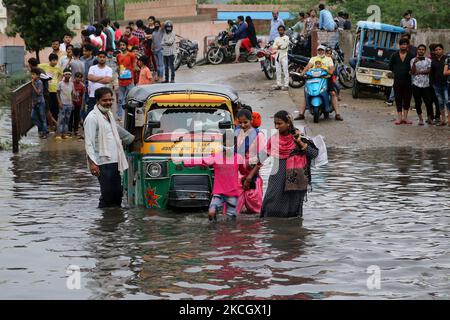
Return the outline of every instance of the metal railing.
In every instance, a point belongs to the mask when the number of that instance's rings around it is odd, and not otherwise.
[[[13,152],[16,153],[19,151],[19,142],[21,137],[26,136],[27,132],[34,126],[31,119],[32,103],[32,87],[31,82],[29,82],[13,90],[11,97],[11,112],[12,134],[12,142]]]

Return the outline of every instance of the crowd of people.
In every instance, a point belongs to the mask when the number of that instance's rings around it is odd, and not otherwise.
[[[96,88],[107,87],[113,90],[117,121],[122,122],[125,99],[128,93],[134,86],[162,82],[175,82],[174,58],[176,47],[176,38],[172,22],[168,20],[162,24],[151,15],[146,26],[142,20],[128,23],[123,34],[118,23],[111,24],[110,19],[105,19],[98,23],[86,27],[81,33],[81,43],[72,43],[73,38],[71,34],[65,34],[62,41],[55,39],[51,44],[52,52],[48,57],[48,63],[41,63],[35,58],[29,58],[28,64],[32,80],[32,121],[38,127],[39,135],[42,139],[47,138],[50,131],[56,132],[56,140],[62,140],[74,135],[83,138],[79,131],[80,124],[93,109],[96,103],[95,94]]]
[[[40,64],[35,58],[28,59],[32,80],[32,118],[37,127],[41,138],[46,138],[50,129],[56,130],[56,139],[61,140],[73,135],[79,136],[80,123],[83,119],[85,145],[90,171],[99,179],[101,190],[99,207],[120,206],[122,197],[120,173],[127,169],[127,163],[121,142],[131,143],[134,137],[114,121],[122,121],[126,94],[136,85],[175,81],[174,60],[176,38],[171,20],[162,24],[153,17],[149,17],[147,26],[140,20],[127,26],[123,34],[118,24],[106,19],[83,30],[81,44],[73,44],[71,34],[65,34],[62,43],[58,40],[53,41],[48,63]],[[303,202],[308,185],[311,181],[310,165],[312,160],[318,156],[320,150],[295,127],[293,121],[304,119],[305,104],[296,119],[284,110],[274,113],[274,123],[278,133],[267,140],[259,130],[258,115],[245,105],[236,115],[236,125],[233,142],[224,145],[223,152],[201,159],[201,163],[188,159],[181,159],[184,166],[213,166],[215,174],[212,199],[209,210],[209,219],[214,220],[219,209],[225,206],[225,212],[232,220],[245,208],[247,212],[268,216],[292,217],[302,215]],[[413,95],[420,125],[424,124],[421,106],[423,100],[427,111],[427,124],[446,125],[446,108],[450,126],[450,58],[445,57],[443,44],[429,45],[430,53],[427,57],[427,47],[421,43],[416,49],[411,43],[411,31],[417,28],[417,22],[410,11],[406,11],[400,25],[408,31],[399,40],[400,50],[391,57],[389,67],[393,73],[394,83],[392,94],[397,105],[398,119],[395,124],[410,124],[408,113]],[[269,39],[276,54],[276,71],[277,83],[274,89],[287,90],[289,81],[288,60],[289,38],[285,35],[286,27],[278,12],[273,12],[269,33]],[[324,30],[351,29],[348,13],[339,12],[336,18],[321,3],[319,18],[314,8],[307,13],[299,12],[299,21],[291,28],[308,38],[314,30]],[[319,44],[317,49],[318,55],[311,58],[303,73],[312,68],[324,68],[329,74],[328,89],[337,120],[342,121],[337,101],[335,70],[331,49]],[[250,48],[258,46],[255,27],[251,17],[238,16],[236,23],[229,21],[229,35],[236,40],[236,62],[238,62],[240,47]],[[263,193],[263,184],[259,171],[265,159],[271,155],[279,162],[270,176],[266,193]],[[117,111],[115,115],[110,111],[117,100]]]
[[[426,123],[430,125],[435,124],[441,126],[448,124],[450,127],[450,103],[449,99],[450,81],[450,57],[444,54],[444,48],[443,44],[432,44],[428,47],[422,43],[416,47],[411,44],[410,40],[410,36],[407,32],[399,41],[400,50],[392,55],[390,62],[390,69],[394,75],[394,84],[391,96],[387,102],[391,106],[394,98],[397,108],[398,118],[395,122],[396,125],[405,124],[412,124],[408,117],[412,97],[414,97],[416,111],[419,118],[419,126],[425,123],[422,110],[422,103],[425,105],[427,118]],[[446,108],[447,110],[447,120],[446,117]],[[428,48],[429,54],[426,53]]]

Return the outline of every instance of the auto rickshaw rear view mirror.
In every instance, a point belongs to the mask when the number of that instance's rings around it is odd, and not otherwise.
[[[220,122],[219,123],[219,129],[229,129],[233,126],[232,125],[231,121],[222,121]]]
[[[151,128],[160,128],[161,126],[161,125],[160,121],[149,121],[148,123],[148,127]]]

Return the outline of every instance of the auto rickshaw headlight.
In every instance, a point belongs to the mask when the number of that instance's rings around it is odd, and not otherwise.
[[[147,167],[147,174],[152,178],[156,178],[160,176],[162,172],[162,168],[160,164],[158,163],[150,163]]]
[[[364,73],[363,74],[369,73],[367,69],[358,68],[358,72],[360,73]]]

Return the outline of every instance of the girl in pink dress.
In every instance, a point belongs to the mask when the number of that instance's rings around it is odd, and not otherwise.
[[[263,133],[257,128],[252,127],[252,112],[246,109],[242,109],[237,113],[238,125],[235,130],[235,134],[237,138],[237,152],[246,162],[240,167],[239,174],[239,183],[238,188],[239,194],[237,206],[237,213],[240,213],[244,205],[248,213],[258,214],[261,212],[263,192],[263,182],[259,172],[261,166],[259,154],[265,153],[266,140]]]

